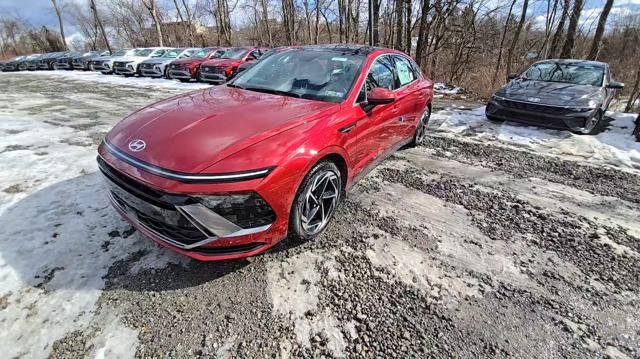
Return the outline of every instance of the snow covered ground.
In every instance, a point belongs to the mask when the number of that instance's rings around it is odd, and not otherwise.
[[[469,140],[498,143],[544,154],[554,155],[573,160],[584,161],[598,165],[609,165],[632,171],[640,171],[640,143],[636,142],[632,134],[635,119],[637,115],[617,112],[607,112],[606,116],[610,122],[604,131],[594,136],[580,135],[565,131],[529,126],[513,122],[495,123],[487,120],[484,114],[484,107],[480,107],[471,111],[459,110],[452,108],[434,113],[432,120],[432,129],[445,136],[462,137]]]
[[[339,239],[337,247],[301,250],[295,255],[280,253],[258,258],[252,268],[235,272],[222,265],[204,266],[161,249],[140,237],[109,207],[95,163],[96,147],[108,130],[122,117],[145,104],[178,93],[209,87],[201,84],[155,79],[126,78],[90,72],[51,71],[0,75],[0,86],[5,90],[0,97],[0,327],[0,357],[70,357],[80,351],[97,358],[132,357],[148,342],[151,355],[166,349],[158,346],[176,347],[185,357],[193,347],[209,346],[219,353],[238,350],[240,344],[257,336],[265,343],[275,342],[271,336],[294,327],[275,352],[268,348],[255,358],[324,345],[315,333],[330,335],[326,343],[330,354],[340,356],[369,344],[357,341],[357,330],[363,331],[363,314],[342,324],[347,315],[327,303],[327,280],[346,281],[353,276],[375,282],[388,274],[367,277],[368,268],[350,271],[348,265],[386,267],[405,284],[430,292],[429,303],[435,297],[455,308],[457,314],[442,325],[443,341],[449,340],[447,329],[455,322],[457,333],[483,334],[485,327],[469,333],[475,306],[463,307],[463,297],[479,298],[494,290],[469,273],[487,271],[497,280],[524,287],[537,286],[520,266],[520,256],[512,256],[511,243],[480,235],[467,210],[440,199],[400,184],[404,174],[391,186],[384,175],[367,180],[382,183],[377,190],[363,190],[354,200],[389,215],[414,223],[385,232],[349,215],[360,211],[345,212],[328,233]],[[508,122],[499,125],[486,120],[483,107],[471,110],[450,106],[433,113],[431,130],[445,138],[483,143],[636,172],[640,171],[640,145],[631,138],[633,115],[607,113],[612,120],[607,130],[595,136],[579,136],[567,132],[530,127]],[[438,169],[447,182],[453,174],[488,187],[527,193],[520,196],[552,208],[566,205],[555,197],[571,188],[571,184],[553,185],[540,178],[529,186],[506,175],[482,168],[482,164],[461,165],[455,161],[429,158],[428,150],[417,148],[402,153],[382,167],[390,171],[406,168]],[[577,189],[567,200],[588,213],[600,215],[601,202],[610,201],[611,216],[633,229],[629,218],[638,218],[633,205],[613,197],[596,196]],[[527,353],[540,331],[556,328],[553,323],[536,317],[534,336],[529,342],[519,337],[510,343],[525,342],[515,353]],[[368,241],[375,244],[357,258],[354,249],[355,230],[374,231]],[[416,251],[421,227],[429,238],[438,238],[439,253]],[[461,356],[484,346],[471,347],[478,335],[471,335],[449,347],[469,350],[448,355]],[[510,327],[501,332],[500,326],[491,326],[497,337],[523,326],[516,313],[506,319]],[[357,311],[398,284],[388,287],[373,284],[369,290],[388,288],[358,303]],[[495,309],[516,307],[502,303],[478,314],[495,323],[504,321],[491,316]],[[502,269],[491,260],[473,261],[470,252],[484,258],[505,257]],[[437,306],[428,327],[450,312]],[[348,291],[361,283],[348,282],[330,288]],[[394,207],[399,194],[409,200],[405,209]],[[216,320],[215,328],[200,319],[203,312]],[[534,252],[536,261],[547,255],[545,247]],[[630,245],[619,250],[636,255],[637,246]],[[115,276],[126,282],[119,286],[108,286]],[[353,292],[338,299],[345,302],[359,295]],[[307,245],[319,246],[334,242],[332,238]],[[348,258],[335,268],[334,256]],[[397,266],[410,258],[415,267]],[[582,275],[578,268],[568,267],[571,275]],[[630,318],[629,329],[638,325],[635,318]],[[522,243],[517,252],[530,250]],[[423,297],[416,298],[420,306],[426,302]],[[587,279],[575,288],[590,285]],[[563,331],[548,336],[555,340]],[[388,306],[376,303],[375,310]],[[586,342],[589,334],[579,332]],[[594,209],[584,210],[584,202]],[[65,346],[73,342],[81,348]],[[318,353],[302,351],[310,356]]]

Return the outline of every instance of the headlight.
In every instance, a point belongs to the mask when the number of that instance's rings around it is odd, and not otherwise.
[[[224,218],[244,229],[258,227],[270,224],[274,222],[276,217],[274,212],[267,202],[254,192],[250,193],[227,195],[201,196],[194,197],[195,200]]]

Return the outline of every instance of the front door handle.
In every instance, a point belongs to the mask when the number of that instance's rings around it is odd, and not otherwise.
[[[350,132],[356,127],[356,123],[353,123],[349,125],[341,128],[340,127],[339,132],[345,134]]]

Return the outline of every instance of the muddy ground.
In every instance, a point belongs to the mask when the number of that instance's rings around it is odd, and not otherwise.
[[[232,358],[297,357],[420,358],[427,357],[600,358],[640,358],[640,176],[632,170],[599,166],[538,153],[494,141],[471,141],[433,126],[426,146],[400,150],[357,184],[339,208],[327,230],[313,242],[286,241],[266,254],[243,261],[202,263],[184,259],[152,245],[123,222],[107,204],[92,163],[99,138],[122,116],[142,104],[180,91],[175,89],[125,87],[44,75],[2,76],[0,82],[11,94],[0,101],[0,129],[5,139],[0,150],[0,165],[21,168],[1,174],[3,210],[0,214],[0,281],[8,284],[0,294],[0,343],[12,356],[68,358],[102,355],[110,357]],[[436,99],[436,111],[464,111],[478,106]],[[82,311],[64,307],[64,314],[46,312],[53,297],[60,303],[83,303]],[[18,135],[46,136],[55,126],[66,129],[30,142]],[[17,235],[27,235],[23,247],[14,243]],[[17,164],[18,160],[32,161],[30,167]],[[19,221],[28,214],[29,224]],[[51,331],[40,330],[53,323]]]

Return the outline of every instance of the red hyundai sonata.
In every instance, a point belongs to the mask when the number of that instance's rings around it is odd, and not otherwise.
[[[325,229],[346,190],[378,162],[405,144],[421,144],[430,118],[433,85],[407,55],[394,50],[361,46],[326,45],[287,49],[264,59],[225,85],[187,93],[147,106],[128,116],[113,128],[99,148],[98,164],[107,182],[112,205],[144,235],[161,244],[198,260],[217,260],[247,257],[265,251],[287,236],[306,240],[314,238]]]

